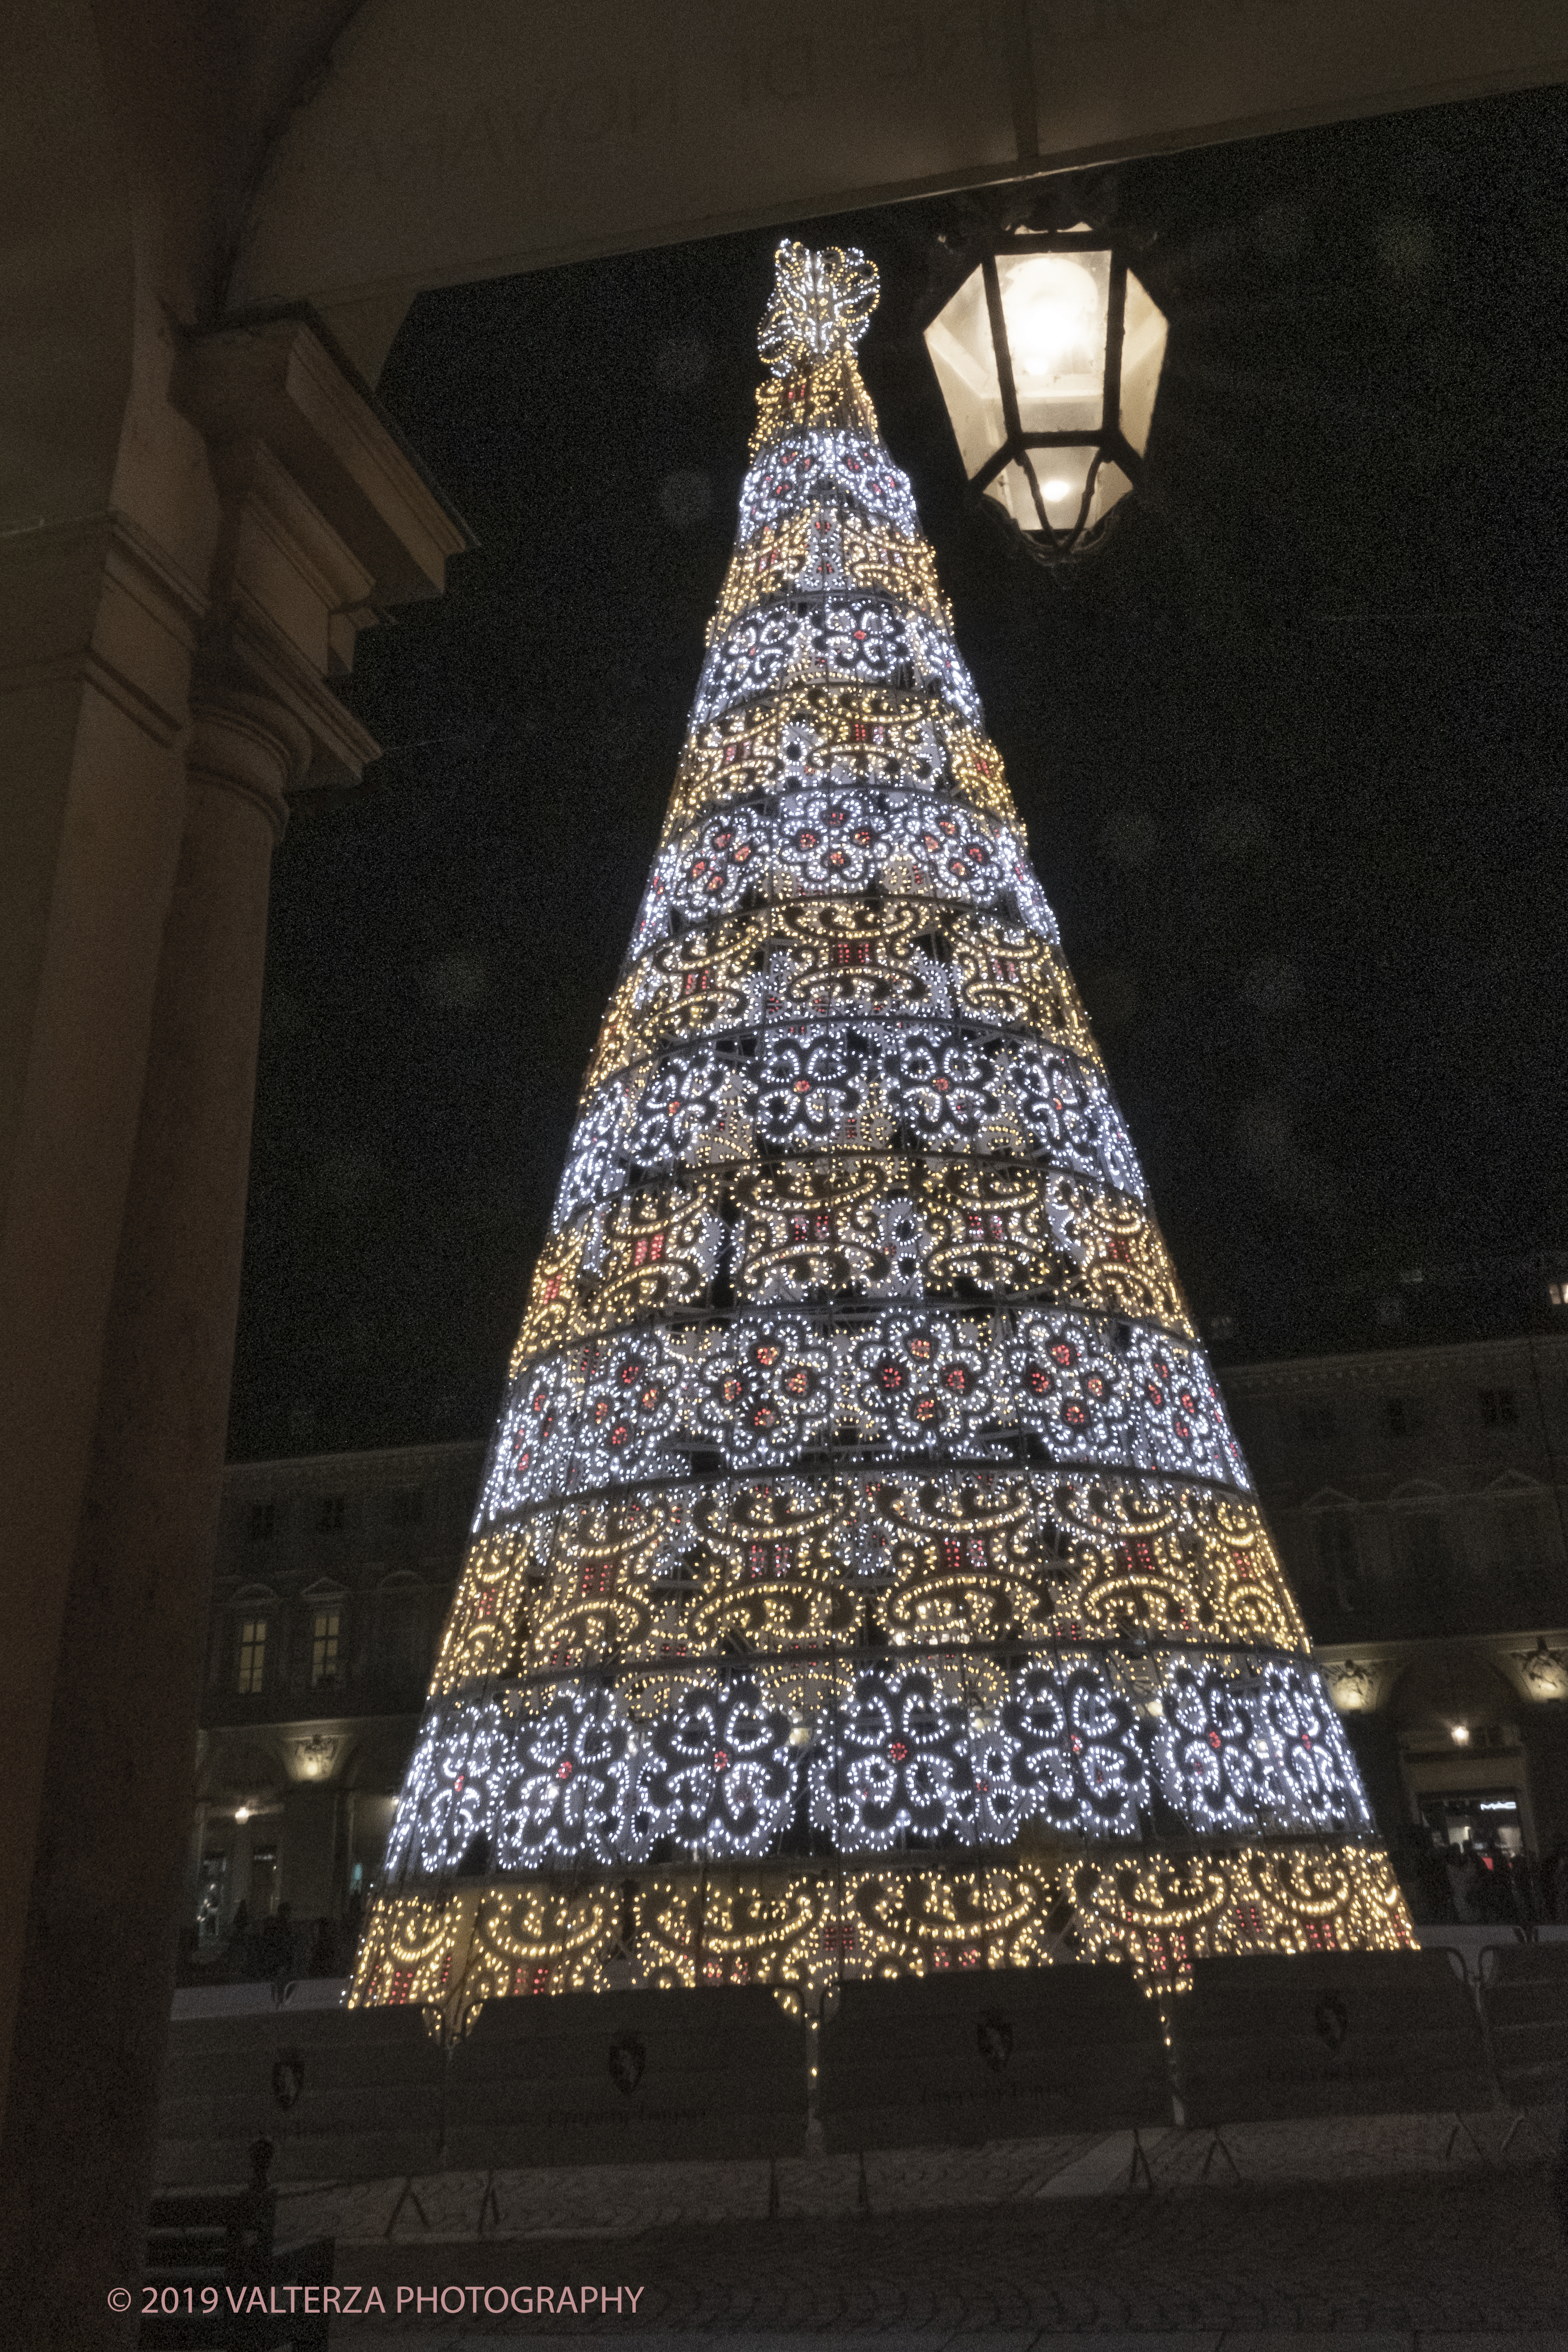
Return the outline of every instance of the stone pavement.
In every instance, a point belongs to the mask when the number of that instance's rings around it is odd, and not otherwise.
[[[1529,2126],[1500,2151],[1505,2118],[1486,2115],[1445,2161],[1450,2123],[1431,2117],[1236,2127],[1225,2135],[1239,2181],[1201,2132],[1145,2135],[1155,2187],[1128,2189],[1129,2134],[875,2155],[760,2164],[589,2168],[303,2187],[279,2199],[282,2235],[336,2234],[338,2280],[379,2288],[388,2313],[334,2321],[335,2347],[399,2337],[429,2352],[499,2352],[507,2345],[547,2348],[583,2335],[623,2334],[653,2352],[823,2352],[852,2338],[928,2352],[1050,2352],[1059,2339],[1092,2333],[1101,2352],[1255,2352],[1287,2333],[1301,2352],[1350,2336],[1370,2352],[1568,2352],[1568,2261],[1549,2192],[1544,2131]],[[599,2308],[599,2284],[640,2290],[634,2313]]]

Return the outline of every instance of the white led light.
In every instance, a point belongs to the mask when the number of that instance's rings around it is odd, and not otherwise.
[[[854,359],[875,281],[862,256],[785,248],[738,538],[711,627],[667,824],[584,1087],[550,1233],[534,1276],[472,1535],[355,1979],[355,1998],[454,2004],[455,1878],[466,1878],[464,2000],[622,1983],[789,1983],[796,2006],[844,1974],[1037,1963],[1059,1955],[1063,1916],[1084,1957],[1129,1958],[1147,1989],[1181,1983],[1198,1950],[1337,1948],[1409,1934],[1336,1713],[1323,1692],[1079,1003],[903,476],[883,445]],[[1099,296],[1086,270],[1064,258],[1009,320],[1016,371],[1072,390]],[[1071,504],[1082,491],[1053,473],[1044,497]]]

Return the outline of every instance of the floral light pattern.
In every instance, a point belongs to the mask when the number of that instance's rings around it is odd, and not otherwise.
[[[768,366],[735,547],[711,625],[664,834],[594,1054],[500,1411],[473,1535],[355,1976],[354,2000],[424,2000],[455,2020],[483,1998],[623,1983],[824,1983],[844,1975],[1117,1958],[1152,1986],[1181,1987],[1197,1952],[1397,1945],[1409,1932],[1344,1736],[1322,1687],[1066,961],[904,476],[885,450],[855,361],[877,282],[862,254],[784,245],[760,344]]]

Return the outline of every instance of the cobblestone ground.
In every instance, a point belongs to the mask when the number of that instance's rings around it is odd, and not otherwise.
[[[337,2320],[331,2340],[343,2347],[396,2336],[427,2352],[497,2352],[506,2343],[544,2348],[586,2333],[634,2335],[641,2352],[819,2352],[852,2338],[936,2352],[1051,2352],[1058,2338],[1092,2333],[1102,2352],[1126,2337],[1146,2352],[1175,2337],[1181,2352],[1237,2352],[1287,2332],[1300,2352],[1351,2336],[1367,2352],[1568,2352],[1568,2261],[1550,2199],[1543,2137],[1524,2130],[1503,2156],[1500,2120],[1483,2116],[1446,2162],[1449,2123],[1426,2118],[1237,2128],[1225,2137],[1239,2181],[1201,2133],[1146,2136],[1155,2187],[1126,2188],[1130,2137],[1032,2141],[972,2150],[873,2155],[846,2158],[764,2165],[601,2168],[318,2186],[289,2193],[279,2215],[286,2237],[335,2232],[338,2280],[380,2287],[388,2315]],[[634,2314],[577,2309],[584,2284],[642,2288]],[[498,2311],[499,2291],[546,2287],[550,2296],[513,2297]],[[492,2289],[487,2313],[471,2286]]]

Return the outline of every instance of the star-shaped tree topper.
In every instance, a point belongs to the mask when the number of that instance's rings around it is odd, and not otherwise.
[[[863,335],[879,296],[879,279],[876,268],[859,249],[832,247],[816,251],[786,239],[776,253],[776,283],[758,332],[759,353],[778,378],[818,365],[836,354],[851,354]]]

